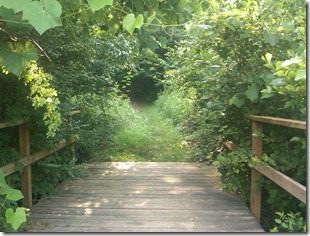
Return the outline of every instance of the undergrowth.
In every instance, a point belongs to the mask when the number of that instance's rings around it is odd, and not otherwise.
[[[160,113],[160,107],[152,105],[146,106],[140,106],[133,108],[128,101],[124,100],[123,103],[111,108],[110,114],[114,114],[116,120],[118,120],[118,130],[115,134],[111,145],[106,149],[100,151],[94,158],[97,161],[122,161],[145,162],[188,162],[192,161],[188,145],[181,133],[175,126],[172,121]]]

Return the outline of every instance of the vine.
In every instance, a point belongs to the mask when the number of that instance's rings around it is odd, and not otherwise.
[[[26,213],[27,209],[23,207],[13,207],[9,204],[7,204],[7,201],[15,202],[21,200],[23,197],[22,193],[18,190],[12,188],[8,186],[5,180],[3,172],[0,171],[0,196],[4,196],[4,200],[1,204],[0,202],[0,207],[5,210],[5,216],[6,222],[12,226],[14,230],[18,230],[19,227],[25,222],[26,222]]]

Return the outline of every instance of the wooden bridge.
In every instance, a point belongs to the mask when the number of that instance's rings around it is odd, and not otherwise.
[[[31,209],[27,224],[26,232],[260,232],[264,231],[259,223],[261,207],[261,190],[254,187],[255,179],[265,176],[283,188],[301,201],[306,203],[306,187],[268,165],[262,166],[258,164],[252,167],[251,178],[251,198],[250,210],[235,196],[221,191],[220,175],[213,166],[199,165],[192,163],[88,163],[84,170],[88,177],[66,181],[57,188],[58,192],[57,196],[46,198],[32,207],[31,164],[69,145],[71,149],[71,157],[74,155],[74,142],[78,139],[78,135],[67,141],[63,140],[49,149],[30,155],[30,135],[24,120],[17,121],[0,123],[0,129],[19,125],[19,139],[21,159],[18,163],[11,163],[0,168],[5,177],[17,171],[22,164],[23,168],[21,182],[23,197],[23,206]],[[285,126],[298,129],[306,130],[306,122],[273,117],[246,115],[247,118],[252,120],[252,133],[258,133],[252,136],[252,148],[258,159],[262,160],[263,123]],[[238,147],[228,140],[223,142],[229,149],[234,150]],[[69,112],[70,117],[78,112]]]
[[[50,197],[42,200],[31,208],[30,215],[28,222],[27,232],[263,232],[261,226],[245,205],[236,196],[223,192],[220,185],[220,175],[214,167],[204,165],[200,166],[194,163],[93,163],[86,166],[85,171],[88,176],[80,179],[67,181],[60,185],[57,190],[58,194],[54,197]]]

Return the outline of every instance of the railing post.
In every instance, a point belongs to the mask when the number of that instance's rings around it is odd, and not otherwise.
[[[75,148],[74,144],[75,146],[74,141],[70,146],[70,159],[73,160],[75,155]],[[69,126],[71,131],[73,130],[72,123],[72,118],[73,114],[69,114]]]
[[[251,174],[251,196],[250,209],[252,213],[258,221],[260,221],[261,207],[261,190],[260,185],[258,189],[257,187],[257,183],[255,187],[255,185],[256,181],[260,179],[262,175],[260,175],[262,174],[253,168],[252,167]],[[262,137],[263,127],[263,123],[255,121],[252,121],[252,149],[257,158],[260,160],[262,159],[262,153],[263,141]]]
[[[21,190],[24,197],[23,200],[23,206],[29,209],[32,205],[32,190],[31,169],[31,165],[30,165],[23,167],[23,170],[21,178]],[[30,155],[30,133],[28,129],[26,128],[24,123],[19,125],[19,140],[20,152],[22,157],[25,157]]]

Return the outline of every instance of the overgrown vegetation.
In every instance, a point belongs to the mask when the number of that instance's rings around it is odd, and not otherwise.
[[[109,113],[115,115],[114,119],[119,123],[116,124],[117,130],[110,145],[97,154],[96,160],[103,161],[129,161],[162,162],[193,161],[190,154],[190,149],[186,141],[179,130],[173,125],[172,117],[165,116],[161,114],[162,108],[160,105],[155,106],[135,104],[133,106],[125,99],[122,103],[117,106],[112,107]],[[170,98],[160,98],[160,100],[166,99],[164,100],[170,103],[170,108],[181,112],[179,105],[180,102]]]
[[[200,161],[214,164],[222,173],[226,191],[235,191],[248,205],[249,201],[250,171],[253,155],[250,149],[251,141],[251,123],[243,117],[246,113],[302,120],[306,120],[306,3],[300,0],[262,1],[247,0],[225,1],[203,0],[128,1],[110,0],[22,0],[6,1],[0,0],[0,104],[0,122],[25,119],[31,134],[31,153],[49,148],[55,143],[79,133],[80,139],[76,145],[75,159],[69,159],[69,149],[64,149],[33,165],[33,192],[35,201],[53,192],[54,187],[66,178],[76,176],[77,165],[92,159],[112,161]],[[264,161],[302,184],[306,185],[307,168],[306,149],[306,132],[267,125],[264,128]],[[292,232],[305,231],[306,206],[267,179],[262,178],[263,201],[262,224],[267,231]],[[0,165],[3,166],[20,158],[18,150],[17,127],[0,130]],[[156,108],[142,107],[135,111],[124,93],[132,97],[132,101],[154,102]],[[240,147],[236,152],[227,151],[218,139],[219,134],[225,140],[231,140]],[[20,189],[20,175],[16,173],[6,178],[8,185]],[[6,221],[0,221],[1,231],[13,231],[12,225],[6,225]],[[81,110],[71,120],[67,113],[73,110]],[[22,203],[18,200],[8,203],[17,208]]]
[[[213,163],[218,167],[222,174],[226,190],[236,192],[247,204],[249,200],[249,173],[251,162],[250,142],[251,138],[251,123],[244,118],[244,114],[266,115],[292,119],[306,120],[306,38],[305,3],[301,1],[247,1],[233,1],[213,2],[196,15],[195,21],[188,25],[188,34],[177,46],[169,50],[169,58],[170,66],[166,73],[165,83],[173,90],[180,90],[195,89],[197,98],[195,104],[196,110],[189,124],[189,130],[196,144],[200,149],[205,161]],[[302,184],[306,186],[306,133],[302,131],[268,125],[264,126],[264,161]],[[275,212],[283,211],[300,212],[302,217],[306,218],[306,206],[269,180],[262,177],[263,203],[262,224],[267,231],[274,226]],[[219,134],[225,140],[231,140],[241,148],[233,153],[223,149],[218,140]]]

